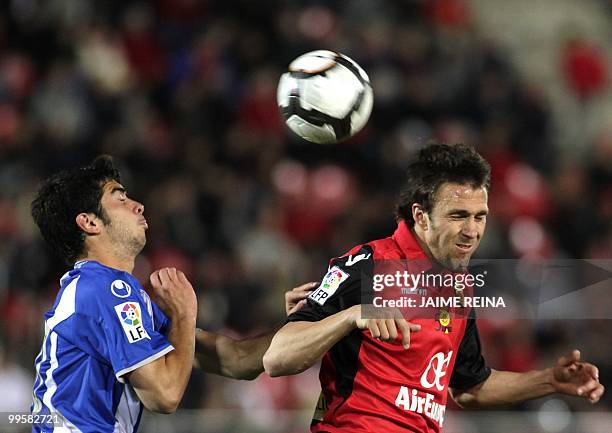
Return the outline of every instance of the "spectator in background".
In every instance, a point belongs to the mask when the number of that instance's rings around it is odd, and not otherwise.
[[[12,360],[11,355],[4,343],[0,342],[0,388],[3,394],[2,399],[0,399],[0,412],[27,412],[31,404],[32,397],[31,386],[33,379],[29,372]]]
[[[610,258],[610,140],[583,134],[565,138],[585,156],[567,163],[568,151],[556,139],[555,112],[547,95],[547,82],[527,83],[513,61],[525,48],[517,37],[514,52],[478,27],[477,2],[454,0],[377,2],[370,0],[223,2],[182,0],[128,1],[59,0],[35,1],[9,0],[0,2],[0,311],[0,332],[5,335],[13,360],[30,369],[43,335],[37,319],[51,306],[63,266],[41,244],[27,215],[35,185],[50,172],[88,162],[96,154],[111,153],[123,162],[122,170],[134,193],[147,202],[155,229],[135,266],[135,274],[146,277],[153,269],[184,262],[196,287],[208,287],[206,295],[199,293],[200,326],[244,337],[254,330],[268,329],[284,316],[280,295],[290,283],[319,276],[326,258],[361,241],[385,236],[394,224],[381,209],[391,209],[405,163],[429,138],[473,142],[493,166],[493,187],[512,194],[493,212],[487,238],[481,248],[491,257],[521,258],[536,255]],[[342,51],[361,63],[371,76],[375,94],[374,110],[366,128],[358,137],[335,146],[308,146],[279,129],[273,82],[296,55],[321,47]],[[307,188],[288,197],[286,186],[300,187],[316,177],[322,166],[346,173],[351,187],[333,201],[310,206]],[[589,70],[608,69],[605,63],[611,46],[586,41]],[[599,71],[578,87],[592,101],[609,88]],[[298,275],[268,265],[273,256],[299,254],[300,270]],[[545,240],[545,247],[521,252],[512,240],[515,234]],[[561,323],[550,325],[557,349],[569,345]],[[259,313],[240,320],[229,315],[244,305],[256,305]],[[287,166],[299,167],[280,188],[273,176]],[[282,251],[257,257],[256,247],[264,240]],[[533,336],[537,360],[550,355],[550,347],[537,344],[537,334]],[[322,192],[337,191],[338,178],[318,182]],[[585,321],[586,332],[601,336],[603,327]],[[508,191],[506,179],[522,177],[521,187]],[[262,227],[261,217],[268,213],[273,202],[273,222]],[[579,115],[569,121],[581,132],[586,119]],[[483,334],[484,346],[492,348],[496,337]],[[612,367],[611,359],[601,354],[596,363]],[[337,225],[345,225],[343,232],[330,234]],[[530,224],[517,224],[527,212]],[[266,272],[257,267],[263,260]]]

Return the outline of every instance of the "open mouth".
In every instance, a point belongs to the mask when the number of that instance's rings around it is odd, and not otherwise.
[[[472,250],[473,246],[474,245],[470,244],[457,243],[456,246],[461,252],[469,252]]]

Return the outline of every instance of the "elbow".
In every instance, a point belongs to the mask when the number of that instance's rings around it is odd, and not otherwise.
[[[276,377],[299,374],[311,366],[307,363],[300,365],[292,365],[289,360],[280,353],[276,353],[268,351],[263,358],[263,364],[265,372],[271,377]]]
[[[229,372],[222,375],[238,380],[251,381],[257,378],[262,373],[263,369],[260,364],[259,368],[253,368],[243,369]]]
[[[144,406],[149,410],[156,413],[165,414],[172,414],[176,412],[179,405],[179,401],[177,400],[164,399],[164,400],[160,399],[160,400],[153,402],[149,402],[147,403],[143,402]]]
[[[256,379],[260,375],[261,371],[250,371],[243,373],[241,376],[237,377],[235,378],[239,380],[251,381]]]
[[[178,405],[168,404],[169,405],[159,406],[154,410],[152,410],[153,412],[161,414],[172,414],[176,412],[178,408]]]
[[[476,407],[478,405],[474,404],[474,399],[469,396],[464,395],[460,395],[455,398],[454,399],[455,403],[462,409],[472,409]]]
[[[168,390],[160,390],[156,394],[156,399],[150,399],[147,401],[141,400],[144,406],[149,410],[156,413],[165,414],[172,414],[176,412],[179,406],[181,399],[182,395],[178,395],[178,394]]]
[[[278,377],[283,375],[282,364],[278,355],[268,350],[263,357],[263,366],[266,373],[271,377]]]
[[[455,403],[462,409],[477,409],[483,406],[480,404],[477,394],[469,391],[458,392],[456,391],[451,391],[451,395]]]

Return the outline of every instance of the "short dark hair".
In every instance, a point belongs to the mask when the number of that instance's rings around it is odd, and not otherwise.
[[[111,157],[107,155],[102,155],[93,160],[91,164],[80,168],[65,170],[54,175],[43,181],[34,200],[31,205],[31,214],[43,237],[52,251],[62,257],[69,265],[83,254],[84,250],[85,234],[77,225],[75,219],[79,213],[93,213],[106,224],[110,222],[101,205],[104,184],[112,180],[120,182],[120,174]]]
[[[432,211],[435,201],[435,196],[440,186],[447,182],[470,185],[474,188],[484,187],[488,190],[490,186],[490,167],[486,160],[470,145],[460,144],[455,145],[432,143],[420,150],[415,158],[409,165],[407,171],[407,180],[404,188],[401,192],[395,211],[396,217],[405,220],[410,227],[414,226],[414,220],[412,214],[412,205],[419,202],[428,213]]]

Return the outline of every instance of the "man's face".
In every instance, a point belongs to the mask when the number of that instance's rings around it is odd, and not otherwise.
[[[148,227],[146,220],[143,215],[144,207],[142,204],[127,197],[126,192],[122,185],[115,181],[109,181],[103,185],[103,195],[101,201],[102,207],[110,221],[105,227],[106,234],[111,242],[111,244],[120,248],[125,248],[127,253],[136,256],[142,249],[146,242],[145,232]]]
[[[446,267],[453,270],[462,270],[467,268],[470,258],[477,248],[484,233],[488,211],[487,201],[488,197],[487,191],[484,187],[474,188],[469,185],[450,183],[444,183],[438,189],[433,207],[430,213],[426,214],[427,228],[424,233],[425,243],[436,260]]]

